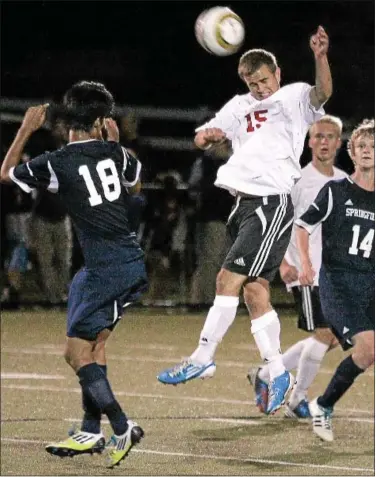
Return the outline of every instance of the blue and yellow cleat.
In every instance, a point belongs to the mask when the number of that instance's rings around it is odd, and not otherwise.
[[[287,395],[291,390],[294,384],[294,378],[290,372],[286,371],[283,374],[277,377],[272,381],[269,384],[268,404],[266,414],[273,414],[285,403],[285,399]]]
[[[293,418],[304,419],[311,418],[311,415],[309,409],[309,405],[308,401],[303,399],[299,403],[295,408],[292,407],[290,403],[287,403],[284,415],[289,418]]]
[[[189,359],[179,364],[160,373],[157,378],[161,383],[166,384],[175,385],[183,383],[193,379],[198,378],[204,379],[213,377],[216,370],[216,366],[214,362],[211,362],[205,365],[195,364]]]
[[[71,457],[82,454],[86,454],[103,453],[105,446],[105,440],[103,434],[95,434],[79,431],[65,440],[47,445],[45,449],[49,453],[61,457]]]
[[[259,373],[261,369],[260,367],[258,368],[253,368],[249,370],[247,377],[251,385],[253,386],[255,394],[255,402],[257,407],[261,412],[265,414],[267,409],[268,401],[268,384],[264,381],[259,378]]]
[[[133,446],[139,443],[144,436],[144,432],[142,428],[136,423],[128,419],[128,428],[126,432],[121,436],[113,435],[110,441],[110,447],[112,447],[109,452],[108,459],[107,458],[108,463],[107,467],[112,468],[120,464],[121,461],[127,457]]]

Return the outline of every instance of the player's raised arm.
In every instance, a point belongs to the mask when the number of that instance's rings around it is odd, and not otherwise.
[[[317,109],[329,99],[332,94],[333,87],[332,84],[332,78],[327,55],[329,44],[329,39],[327,34],[322,26],[319,26],[316,33],[310,37],[310,46],[314,54],[315,62],[315,69],[316,75],[315,82],[315,86],[310,93],[310,100],[312,105]]]
[[[21,159],[24,148],[33,132],[39,129],[45,121],[46,117],[46,111],[49,105],[47,104],[31,107],[26,112],[23,121],[6,155],[1,167],[0,180],[3,183],[12,183],[12,180],[9,175],[10,170],[18,165]]]

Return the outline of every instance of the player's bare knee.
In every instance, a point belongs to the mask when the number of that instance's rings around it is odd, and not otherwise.
[[[375,352],[374,345],[375,347],[374,336],[374,331],[366,331],[361,333],[360,333],[353,338],[355,343],[352,355],[354,361],[357,365],[363,369],[367,369],[369,367],[374,364],[375,356]]]
[[[225,269],[221,269],[216,278],[216,294],[226,296],[239,296],[240,291],[243,284],[246,279],[246,277],[229,271]]]

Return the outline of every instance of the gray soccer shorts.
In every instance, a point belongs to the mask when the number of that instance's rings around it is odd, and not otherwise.
[[[222,266],[225,269],[243,275],[247,275],[251,281],[258,277],[262,277],[270,282],[274,279],[287,249],[290,239],[294,217],[294,213],[290,195],[283,194],[263,197],[257,196],[237,196],[235,204],[230,214],[227,225],[229,245],[229,251]]]

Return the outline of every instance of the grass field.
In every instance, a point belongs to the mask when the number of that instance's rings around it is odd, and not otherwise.
[[[155,377],[159,371],[190,354],[195,347],[205,317],[205,313],[195,314],[135,309],[129,310],[109,342],[108,353],[109,374],[114,391],[129,417],[137,421],[145,430],[145,439],[117,469],[105,469],[105,456],[80,456],[73,459],[61,459],[49,455],[43,450],[46,443],[64,438],[70,426],[82,417],[79,381],[62,359],[66,316],[61,312],[44,311],[2,312],[1,369],[1,421],[1,475],[316,475],[374,475],[374,368],[360,377],[352,388],[337,405],[334,421],[335,442],[325,445],[312,434],[310,422],[289,420],[283,417],[283,409],[273,417],[262,416],[254,406],[253,393],[245,377],[249,366],[259,362],[258,353],[250,333],[247,315],[242,311],[217,351],[217,371],[213,380],[193,381],[183,386],[169,387],[158,383]],[[337,348],[327,355],[309,394],[312,398],[323,390],[344,353]],[[287,312],[281,312],[283,349],[307,335],[296,330],[295,321]],[[112,433],[105,420],[103,427],[107,438]]]

